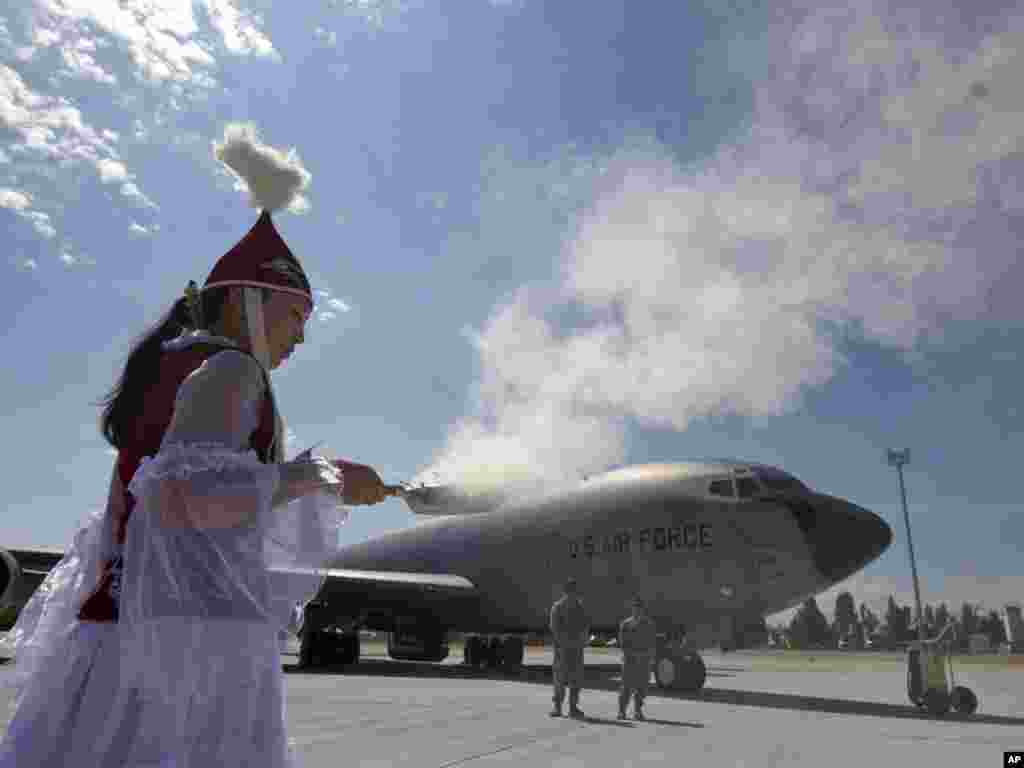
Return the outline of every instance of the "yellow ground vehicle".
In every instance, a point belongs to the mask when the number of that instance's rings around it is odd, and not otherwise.
[[[972,715],[978,708],[978,700],[972,689],[956,684],[952,663],[952,640],[955,636],[954,624],[950,623],[934,639],[912,643],[908,648],[908,676],[907,680],[908,694],[911,702],[935,715],[945,715],[952,709],[960,714]]]

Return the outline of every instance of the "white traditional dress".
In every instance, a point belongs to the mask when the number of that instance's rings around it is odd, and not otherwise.
[[[262,459],[250,445],[271,395],[268,375],[250,354],[230,349],[216,352],[184,380],[175,397],[172,418],[156,455],[142,460],[126,488],[134,502],[124,536],[118,622],[79,621],[76,616],[111,553],[111,510],[125,498],[115,469],[107,512],[90,516],[62,560],[34,594],[8,639],[16,655],[14,679],[20,687],[15,714],[0,748],[0,768],[143,768],[281,768],[294,765],[285,732],[282,666],[278,638],[296,602],[308,600],[322,583],[320,567],[338,545],[338,530],[346,514],[339,501],[341,473],[324,460],[282,463]]]

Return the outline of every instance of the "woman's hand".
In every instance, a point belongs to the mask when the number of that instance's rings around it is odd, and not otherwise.
[[[330,462],[341,471],[343,482],[343,499],[346,504],[357,505],[367,505],[379,503],[389,496],[394,494],[392,489],[385,485],[376,471],[369,466],[341,460],[334,460]]]

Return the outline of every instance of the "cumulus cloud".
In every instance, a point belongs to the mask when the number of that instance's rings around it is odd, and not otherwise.
[[[37,211],[25,211],[22,215],[30,221],[38,234],[47,239],[51,239],[56,236],[56,230],[52,223],[48,213]]]
[[[134,181],[134,175],[129,173],[125,164],[119,160],[108,158],[104,158],[97,161],[96,166],[102,183],[120,183],[120,193],[138,206],[155,209],[159,207],[146,195],[142,192]]]
[[[206,45],[201,44],[200,29],[195,12],[197,6],[202,6],[211,25],[219,34],[219,40],[230,53],[274,57],[278,56],[271,42],[261,30],[259,18],[241,12],[232,0],[207,0],[199,4],[185,0],[127,0],[117,3],[62,2],[58,0],[37,0],[33,44],[38,47],[46,47],[78,36],[80,30],[87,26],[111,37],[129,53],[141,78],[154,83],[170,81],[189,82],[197,72],[215,67],[216,61]],[[68,65],[77,64],[80,76],[95,74],[95,60],[78,48],[79,53],[69,55]]]
[[[254,15],[242,12],[232,0],[206,0],[206,10],[212,25],[220,33],[225,46],[231,52],[237,54],[249,54],[276,59],[280,58],[271,41],[260,29],[261,19]]]
[[[31,89],[17,71],[0,63],[0,122],[20,139],[8,148],[15,154],[35,153],[50,159],[76,162],[84,160],[97,163],[104,157],[112,157],[114,153],[112,143],[84,120],[79,109],[62,97],[46,96]]]
[[[29,209],[33,202],[31,195],[21,191],[8,188],[0,188],[0,206],[12,210],[19,216],[30,222],[38,234],[48,239],[53,238],[56,234],[56,230],[53,226],[48,213]]]
[[[497,466],[543,472],[550,483],[566,482],[624,460],[627,423],[684,430],[697,418],[730,413],[750,417],[774,416],[800,407],[805,392],[828,382],[846,364],[836,335],[851,334],[904,351],[941,332],[943,318],[1024,320],[1017,297],[1024,277],[1017,246],[1024,228],[1022,95],[1015,85],[1024,48],[1024,13],[992,10],[985,24],[960,25],[950,0],[923,12],[880,0],[854,6],[813,3],[779,9],[768,35],[775,55],[756,91],[756,107],[746,134],[698,163],[683,168],[666,149],[648,143],[566,165],[603,169],[584,189],[591,201],[562,248],[562,278],[559,284],[523,287],[471,335],[481,360],[474,410],[452,428],[447,444],[427,472],[457,479]],[[561,198],[580,188],[573,173],[565,174]]]
[[[59,183],[61,175],[83,163],[95,166],[103,183],[117,183],[124,198],[135,206],[157,208],[115,149],[120,136],[116,130],[95,127],[88,115],[63,95],[66,78],[93,81],[101,86],[119,86],[110,92],[118,107],[129,111],[128,120],[135,118],[132,134],[136,140],[146,140],[185,104],[217,86],[216,74],[218,47],[232,54],[276,58],[277,54],[256,15],[242,11],[235,0],[127,0],[97,3],[80,0],[35,0],[21,13],[0,19],[0,52],[10,65],[0,64],[0,124],[15,135],[0,161],[33,161],[43,184],[35,192],[45,198],[45,188]],[[48,80],[28,83],[17,67],[31,60],[50,65],[52,73]],[[128,75],[115,76],[111,68],[115,55],[129,57]],[[56,230],[53,223],[36,216],[32,223],[43,236],[52,237]],[[53,190],[49,199],[58,199],[60,192]]]
[[[330,298],[327,303],[334,309],[340,312],[348,312],[351,310],[351,306],[343,300],[336,298]]]
[[[336,44],[337,40],[336,32],[326,30],[325,28],[317,26],[314,30],[314,39],[321,43],[332,47]]]
[[[260,142],[255,125],[248,123],[231,123],[225,126],[222,141],[213,143],[214,155],[230,172],[236,180],[236,188],[247,193],[253,206],[259,209],[273,211],[284,208],[296,213],[304,213],[310,209],[309,201],[302,194],[308,187],[312,176],[304,166],[294,147],[286,152]]]
[[[22,211],[28,208],[31,203],[31,197],[27,194],[23,192],[6,188],[0,188],[0,207],[8,208],[17,211]]]
[[[103,158],[97,162],[96,166],[100,176],[101,182],[106,183],[114,181],[121,181],[126,180],[129,176],[127,169],[123,162],[109,158]]]
[[[115,76],[104,69],[96,60],[90,51],[95,50],[95,43],[85,40],[74,46],[64,45],[61,49],[61,55],[66,68],[64,71],[71,77],[90,80],[111,85],[116,84],[117,80]]]
[[[153,209],[157,209],[159,206],[143,193],[134,182],[128,181],[121,185],[120,190],[123,195],[139,206]]]

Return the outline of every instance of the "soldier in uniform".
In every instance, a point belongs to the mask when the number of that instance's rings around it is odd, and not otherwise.
[[[635,696],[634,715],[636,720],[641,721],[645,720],[642,709],[643,702],[647,693],[652,664],[656,649],[656,630],[654,622],[647,616],[642,598],[636,597],[632,601],[632,615],[621,622],[619,630],[619,646],[623,655],[622,663],[621,686],[619,698],[619,719],[626,719],[626,711],[631,695]]]
[[[569,686],[569,713],[571,717],[582,718],[584,714],[577,705],[584,672],[583,651],[589,636],[589,622],[582,602],[578,596],[578,588],[575,579],[570,578],[565,584],[563,597],[556,601],[550,612],[550,627],[554,643],[553,673],[554,691],[553,700],[554,706],[550,714],[554,717],[561,717],[565,687]]]

